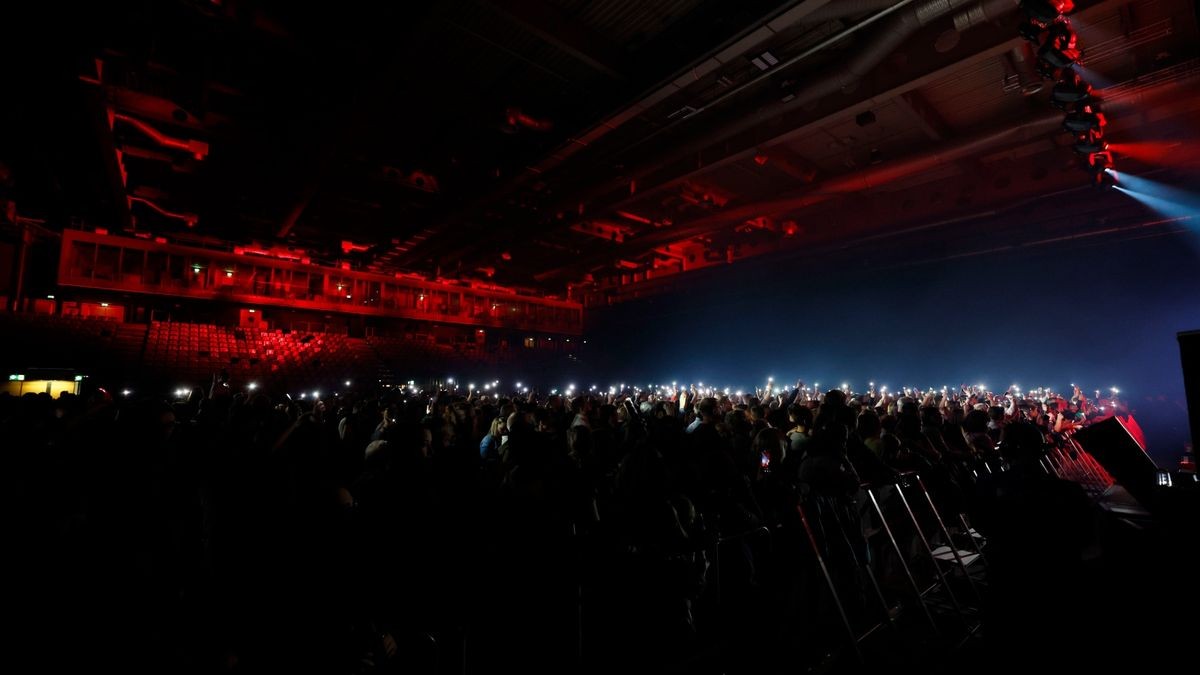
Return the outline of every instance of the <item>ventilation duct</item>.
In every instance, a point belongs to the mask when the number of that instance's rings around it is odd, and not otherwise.
[[[955,15],[953,20],[955,30],[960,33],[964,32],[970,28],[996,19],[1016,9],[1019,4],[1019,0],[984,0],[975,5]]]

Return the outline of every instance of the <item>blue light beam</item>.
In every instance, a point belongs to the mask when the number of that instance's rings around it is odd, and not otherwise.
[[[1200,221],[1200,196],[1190,192],[1162,184],[1152,180],[1123,172],[1115,172],[1117,183],[1115,189],[1131,197],[1162,216],[1169,218],[1184,218],[1191,219],[1190,225],[1195,229]]]

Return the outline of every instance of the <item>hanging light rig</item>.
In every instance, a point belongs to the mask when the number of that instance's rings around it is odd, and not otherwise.
[[[1095,95],[1092,85],[1085,81],[1075,69],[1082,56],[1077,33],[1066,16],[1075,9],[1073,0],[1021,0],[1024,19],[1018,31],[1020,36],[1036,46],[1038,72],[1045,78],[1056,81],[1051,93],[1051,103],[1064,112],[1063,128],[1074,136],[1072,148],[1079,158],[1081,167],[1088,173],[1091,185],[1105,190],[1114,186],[1113,157],[1105,137],[1106,118],[1103,111],[1103,102]]]

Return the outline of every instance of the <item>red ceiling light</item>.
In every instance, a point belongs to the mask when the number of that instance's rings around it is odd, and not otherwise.
[[[759,166],[763,166],[767,164],[770,158],[765,154],[756,154],[753,159],[755,163]]]
[[[547,132],[553,130],[553,122],[547,119],[532,117],[517,107],[509,107],[506,111],[506,121],[510,127],[523,127],[534,131],[543,132]]]

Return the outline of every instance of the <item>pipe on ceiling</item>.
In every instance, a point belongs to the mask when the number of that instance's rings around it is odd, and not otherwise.
[[[876,67],[919,29],[955,9],[967,4],[971,0],[926,0],[909,5],[896,13],[877,32],[875,40],[871,41],[839,67],[832,68],[826,75],[807,81],[784,101],[765,106],[758,114],[742,116],[736,121],[704,136],[704,138],[687,145],[683,150],[639,173],[639,177],[646,175],[683,157],[692,155],[704,148],[761,124],[767,119],[852,87]]]
[[[184,140],[175,138],[161,132],[149,124],[137,118],[122,113],[112,112],[113,121],[122,121],[137,129],[161,146],[185,151],[190,153],[197,160],[203,160],[209,152],[209,146],[206,142],[193,139]]]
[[[145,205],[156,212],[166,217],[174,219],[183,220],[189,228],[195,227],[199,219],[198,215],[188,212],[175,212],[162,207],[152,200],[144,197],[130,195],[127,198],[129,204],[140,203]]]
[[[953,10],[970,2],[970,0],[926,0],[911,5],[893,15],[885,26],[880,28],[876,40],[870,42],[840,68],[834,68],[824,77],[809,82],[793,93],[793,97],[783,104],[784,110],[801,106],[823,97],[854,86],[918,30]]]
[[[569,139],[522,175],[522,179],[543,174],[555,168],[577,152],[591,145],[652,107],[735,59],[741,58],[785,30],[797,25],[815,23],[809,17],[827,7],[834,13],[833,18],[861,13],[870,9],[852,9],[853,6],[873,5],[886,8],[898,4],[898,0],[834,0],[828,3],[802,0],[778,16],[765,18],[758,24],[747,29],[742,37],[720,51],[703,60],[647,95]],[[847,29],[844,33],[849,34],[871,24],[870,19]],[[830,6],[845,6],[834,10]],[[851,11],[842,15],[843,9]]]
[[[640,181],[660,170],[686,158],[695,157],[705,149],[746,131],[766,124],[770,119],[823,98],[851,88],[921,28],[955,10],[972,3],[972,0],[924,0],[906,6],[891,14],[875,34],[875,38],[849,60],[823,76],[807,80],[786,99],[764,106],[756,112],[738,117],[728,124],[708,132],[701,138],[683,145],[660,160],[631,170],[624,178]],[[610,186],[588,192],[583,201],[607,192]]]
[[[983,0],[965,10],[956,14],[953,19],[955,30],[960,33],[964,32],[970,28],[999,18],[1016,9],[1019,4],[1019,0]]]
[[[896,4],[896,0],[834,0],[806,16],[803,23],[812,24],[844,18],[886,9]]]

